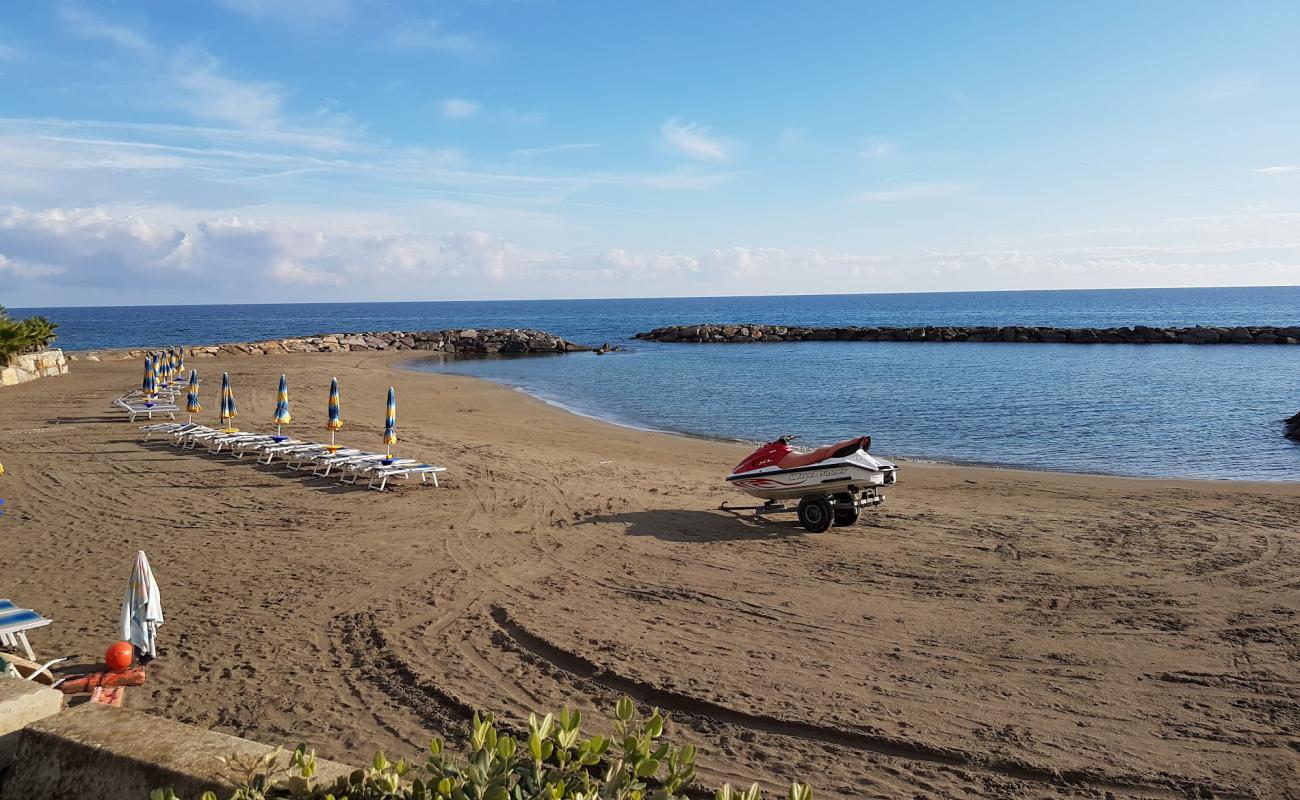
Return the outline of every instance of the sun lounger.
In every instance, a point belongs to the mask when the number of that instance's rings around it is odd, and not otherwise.
[[[264,448],[286,445],[303,444],[300,440],[278,435],[267,435],[266,438],[251,438],[238,441],[230,445],[230,451],[234,457],[241,459],[250,452],[258,454],[256,460],[260,460]]]
[[[114,403],[116,407],[128,414],[130,422],[134,422],[139,415],[144,415],[151,420],[154,413],[164,413],[174,420],[176,412],[180,410],[174,403],[160,402],[150,403],[146,402],[138,403],[131,403],[119,400]]]
[[[322,460],[327,459],[341,459],[363,455],[363,451],[352,448],[328,448],[322,447],[315,450],[308,450],[297,453],[287,464],[292,468],[307,471],[315,471]]]
[[[340,481],[344,483],[355,484],[360,475],[380,466],[402,466],[418,464],[415,459],[388,459],[385,455],[377,459],[354,460],[344,463],[339,470]],[[383,464],[386,460],[389,464]]]
[[[313,476],[328,477],[333,468],[341,468],[351,462],[375,460],[387,457],[383,454],[362,452],[356,452],[348,454],[338,453],[319,457],[314,460]]]
[[[141,426],[140,430],[145,433],[144,440],[149,441],[155,434],[165,434],[174,437],[192,430],[203,429],[207,427],[197,423],[187,422],[166,422]]]
[[[49,625],[52,621],[31,610],[18,608],[5,599],[0,609],[0,643],[9,647],[18,647],[20,644],[29,660],[36,661],[26,635],[27,631]]]
[[[244,433],[231,433],[212,437],[208,441],[208,451],[214,454],[219,453],[224,449],[249,442],[270,440],[271,436],[266,434]]]
[[[434,486],[438,486],[437,474],[446,471],[446,467],[439,467],[426,464],[416,464],[412,465],[399,465],[387,466],[379,465],[366,470],[369,476],[368,488],[384,491],[390,478],[397,477],[402,477],[408,480],[414,475],[420,475],[421,484],[427,483],[431,479]]]
[[[301,453],[310,453],[314,451],[324,452],[320,443],[293,442],[281,442],[283,443],[264,445],[259,448],[259,462],[270,465],[278,457],[288,462]]]

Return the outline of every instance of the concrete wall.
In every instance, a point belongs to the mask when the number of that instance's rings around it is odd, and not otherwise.
[[[62,709],[63,695],[59,692],[41,684],[14,677],[0,677],[0,776],[10,763],[17,748],[21,730],[27,725],[58,713]]]
[[[275,749],[266,745],[125,709],[117,709],[87,703],[26,726],[21,732],[13,765],[0,782],[0,800],[117,800],[121,798],[147,798],[153,789],[170,787],[182,798],[197,798],[203,791],[215,791],[221,798],[230,795],[231,785],[224,777],[218,757],[257,758]],[[353,771],[352,767],[318,759],[317,780],[328,783]]]
[[[9,366],[0,368],[0,385],[6,386],[20,384],[39,378],[67,374],[68,365],[62,350],[52,349],[46,351],[16,356]]]

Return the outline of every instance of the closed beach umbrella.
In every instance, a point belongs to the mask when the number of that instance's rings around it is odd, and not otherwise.
[[[342,428],[343,424],[340,413],[340,398],[337,378],[333,378],[331,382],[328,403],[328,419],[326,427],[331,433],[331,444],[334,445],[336,432]]]
[[[125,594],[122,613],[122,640],[129,642],[140,651],[142,656],[151,658],[157,655],[157,628],[164,622],[159,589],[152,573],[147,557],[143,551],[138,551]]]
[[[393,387],[390,387],[387,397],[385,421],[385,428],[383,438],[384,443],[387,445],[387,455],[391,459],[391,446],[397,442],[397,436],[395,431],[396,419],[396,410],[395,391]]]
[[[183,374],[184,367],[183,358],[183,348],[178,346],[172,348],[170,361],[171,363],[171,369],[174,376],[178,376]]]
[[[144,376],[142,384],[142,390],[147,399],[152,399],[157,390],[157,378],[153,359],[152,355],[145,357],[144,372]]]
[[[237,417],[237,412],[235,400],[228,373],[223,373],[220,413],[220,417],[224,428],[230,430],[230,421]]]
[[[192,415],[202,410],[199,400],[199,381],[196,370],[191,370],[188,384],[187,403],[186,407],[187,413],[190,417],[189,421],[192,422]]]
[[[274,419],[277,426],[277,436],[280,432],[281,426],[289,424],[291,420],[289,409],[287,382],[286,376],[283,373],[280,378],[277,396],[277,402],[275,410]]]
[[[165,387],[170,383],[171,373],[171,364],[169,355],[165,350],[156,355],[157,370],[159,377],[161,386]]]

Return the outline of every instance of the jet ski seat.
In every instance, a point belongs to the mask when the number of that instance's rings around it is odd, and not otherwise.
[[[821,447],[807,453],[791,452],[780,459],[777,466],[786,469],[812,465],[830,458],[842,458],[860,449],[865,451],[870,447],[870,436],[862,436]]]

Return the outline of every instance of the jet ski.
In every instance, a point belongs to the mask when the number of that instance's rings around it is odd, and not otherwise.
[[[728,511],[753,510],[756,514],[796,510],[801,524],[809,531],[822,533],[832,525],[846,526],[856,523],[862,509],[882,503],[884,499],[879,490],[896,483],[898,468],[893,462],[869,454],[870,436],[861,436],[818,448],[809,452],[797,452],[789,443],[798,437],[784,436],[760,447],[734,469],[727,481],[742,491],[766,501],[761,507],[722,507]],[[796,500],[799,504],[793,510],[786,502]]]

